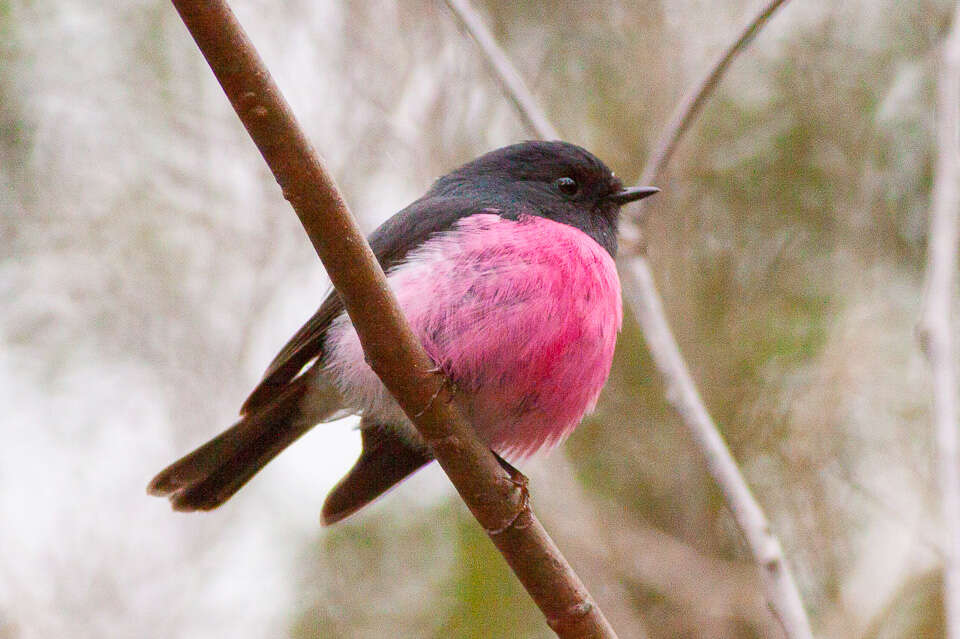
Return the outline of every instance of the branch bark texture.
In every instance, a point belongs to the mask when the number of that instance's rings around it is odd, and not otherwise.
[[[520,488],[511,479],[454,406],[446,379],[433,371],[434,366],[406,322],[376,260],[334,182],[304,134],[292,112],[228,5],[222,0],[172,0],[176,8],[243,123],[296,212],[345,305],[358,334],[369,363],[417,427],[464,500],[561,638],[615,638],[615,633],[528,506]]]
[[[941,509],[945,532],[943,593],[946,636],[950,639],[960,639],[960,471],[958,455],[957,355],[953,331],[954,294],[956,283],[960,173],[960,44],[960,4],[957,5],[951,29],[943,48],[938,82],[937,117],[937,160],[930,215],[925,298],[919,330],[920,339],[931,368],[933,385],[933,414],[937,451]]]
[[[649,351],[666,385],[668,401],[678,413],[704,457],[710,474],[721,490],[759,570],[768,604],[789,639],[812,639],[812,630],[797,587],[778,538],[771,531],[768,520],[749,488],[717,427],[704,404],[668,322],[649,262],[642,253],[620,259],[620,273],[624,297],[641,326]],[[785,0],[772,0],[754,17],[690,93],[679,104],[643,172],[640,184],[648,184],[662,171],[681,138],[738,53],[742,51]],[[498,74],[513,70],[506,55],[479,18],[467,22],[460,19],[475,41],[488,43],[480,49],[491,68]],[[510,85],[504,81],[503,86],[532,133],[543,136],[542,131],[529,123],[547,119],[538,105],[510,93]],[[467,0],[446,0],[456,14],[454,4],[465,6],[475,15]]]

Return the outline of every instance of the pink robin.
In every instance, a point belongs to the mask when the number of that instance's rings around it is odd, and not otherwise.
[[[370,237],[370,242],[406,317],[432,359],[457,386],[457,400],[480,437],[499,455],[520,459],[564,440],[593,407],[609,373],[622,315],[620,286],[614,262],[620,205],[657,193],[653,187],[626,188],[600,160],[582,148],[563,142],[526,142],[492,151],[438,179],[427,194],[385,222]],[[234,426],[159,473],[148,486],[149,493],[169,497],[175,510],[210,510],[225,502],[275,456],[316,424],[351,414],[361,414],[362,453],[354,466],[329,494],[323,506],[323,522],[328,525],[349,516],[433,459],[416,430],[364,360],[360,343],[338,296],[333,292],[279,353],[240,410],[242,418]]]

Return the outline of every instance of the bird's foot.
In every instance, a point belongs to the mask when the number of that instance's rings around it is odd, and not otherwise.
[[[529,489],[528,491],[529,480],[525,475],[497,453],[492,451],[499,464],[507,473],[511,482],[520,489],[521,494],[520,511],[527,508],[529,501]]]
[[[437,389],[430,398],[424,407],[413,417],[416,419],[423,415],[433,404],[444,389],[448,389],[448,395],[445,401],[448,403],[451,402],[459,390],[455,382],[452,381],[442,368],[437,365],[426,371],[430,374],[441,376],[442,380]]]
[[[436,365],[432,368],[428,369],[427,373],[443,376],[444,382],[441,386],[441,391],[445,386],[449,391],[451,400],[459,391],[459,388],[442,367]]]

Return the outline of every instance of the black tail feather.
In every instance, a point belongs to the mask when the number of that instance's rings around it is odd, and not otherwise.
[[[328,393],[317,390],[316,379],[309,382],[299,377],[283,389],[269,404],[260,406],[223,433],[164,469],[148,485],[148,494],[169,497],[174,509],[180,511],[211,510],[223,504],[279,453],[319,422],[335,414],[340,408],[340,397],[333,388]],[[323,506],[322,520],[325,526],[342,520],[371,502],[433,459],[428,450],[410,443],[388,428],[365,421],[361,423],[363,447],[361,455],[349,473],[332,489]],[[305,410],[303,398],[310,389],[309,408]]]
[[[358,511],[433,459],[430,453],[405,441],[388,429],[376,424],[362,424],[363,447],[360,457],[350,471],[331,491],[324,503],[322,511],[322,524],[327,525],[335,523]]]
[[[211,510],[224,503],[279,453],[310,429],[319,420],[306,417],[301,413],[300,402],[307,386],[295,381],[282,391],[274,401],[252,414],[245,416],[231,428],[161,471],[148,486],[148,494],[169,497],[175,511]]]

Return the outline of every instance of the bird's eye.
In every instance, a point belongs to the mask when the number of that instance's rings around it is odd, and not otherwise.
[[[558,190],[563,194],[567,196],[575,196],[579,190],[579,186],[575,179],[568,177],[562,177],[556,180],[555,184]]]

